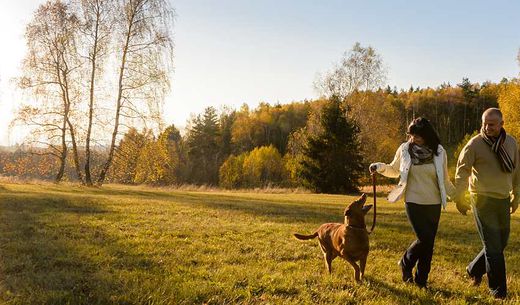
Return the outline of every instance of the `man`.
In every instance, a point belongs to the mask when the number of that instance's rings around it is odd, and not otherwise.
[[[482,127],[480,133],[469,141],[463,149],[458,159],[455,178],[456,194],[454,200],[460,213],[465,215],[470,206],[464,199],[464,193],[468,186],[468,177],[471,202],[479,235],[484,246],[474,259],[466,268],[467,273],[473,281],[474,285],[480,284],[483,275],[487,274],[490,292],[495,298],[504,299],[507,295],[506,270],[503,252],[507,244],[510,230],[510,213],[514,213],[518,207],[520,196],[520,159],[517,143],[513,137],[507,135],[503,127],[504,123],[501,111],[496,108],[489,108],[482,114]],[[511,201],[511,191],[514,195]]]

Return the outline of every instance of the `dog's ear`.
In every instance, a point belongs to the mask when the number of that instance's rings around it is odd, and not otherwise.
[[[350,207],[346,207],[348,208],[345,208],[344,213],[345,216],[350,216],[351,214],[351,212]]]
[[[359,198],[357,201],[361,204],[364,204],[366,201],[367,197],[365,193],[363,193]]]
[[[367,205],[363,207],[362,210],[364,213],[365,214],[369,213],[368,212],[372,207],[372,205]]]

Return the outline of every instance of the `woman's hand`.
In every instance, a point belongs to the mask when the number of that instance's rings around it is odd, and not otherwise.
[[[370,163],[369,169],[370,173],[374,173],[377,172],[378,168],[378,164],[376,163],[372,163],[371,165]]]

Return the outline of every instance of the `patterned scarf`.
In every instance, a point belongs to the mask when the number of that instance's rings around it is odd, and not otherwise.
[[[409,149],[409,151],[413,165],[419,165],[431,163],[433,162],[433,154],[431,149],[425,146],[421,146],[412,142],[410,142]]]
[[[507,152],[504,147],[504,143],[506,138],[506,133],[504,129],[501,129],[498,138],[494,137],[490,137],[486,135],[483,128],[482,128],[480,133],[484,141],[491,147],[492,151],[496,153],[496,154],[499,159],[503,171],[511,173],[515,169],[515,165],[512,159]]]

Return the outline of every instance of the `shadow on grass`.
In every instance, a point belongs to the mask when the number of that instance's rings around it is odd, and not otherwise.
[[[67,188],[52,185],[44,187],[55,194],[71,194],[82,197],[86,196],[101,198],[93,195],[109,196],[124,196],[138,199],[143,202],[158,199],[180,205],[205,209],[222,210],[250,215],[259,218],[259,222],[264,221],[283,223],[305,223],[317,226],[323,223],[334,222],[344,223],[343,210],[350,202],[346,202],[342,205],[319,202],[314,204],[307,202],[300,202],[292,200],[279,200],[280,196],[270,200],[232,195],[206,193],[154,190],[106,188],[98,188],[76,187]],[[463,217],[452,212],[443,212],[441,218],[441,223],[438,236],[452,245],[466,246],[469,238],[478,243],[478,236],[474,226],[472,217]],[[394,207],[387,211],[382,206],[378,210],[378,219],[372,239],[379,240],[378,231],[383,231],[381,237],[389,234],[410,234],[410,244],[415,238],[404,211],[400,212]],[[20,196],[35,196],[30,192],[20,192]],[[393,244],[391,241],[382,240],[381,246]],[[367,226],[371,226],[371,214],[367,218]],[[90,209],[88,205],[77,209]],[[512,219],[512,224],[518,220]]]
[[[307,202],[300,202],[292,200],[282,200],[278,198],[271,200],[252,198],[246,195],[238,197],[234,195],[190,192],[167,192],[160,190],[116,189],[106,188],[107,189],[95,188],[89,190],[96,194],[133,197],[140,196],[143,200],[152,199],[160,199],[170,201],[176,204],[206,209],[221,210],[240,213],[245,213],[259,218],[263,221],[282,223],[309,223],[317,226],[323,223],[334,222],[344,223],[343,209],[350,203],[347,198],[343,205],[318,202],[314,204]],[[474,226],[472,216],[464,217],[452,212],[443,212],[441,218],[441,225],[439,231],[441,238],[448,241],[452,245],[466,246],[468,238],[478,243],[478,236]],[[407,220],[403,207],[402,212],[396,212],[395,205],[389,213],[384,207],[378,209],[378,218],[374,238],[378,238],[377,231],[384,231],[383,237],[391,232],[410,235],[410,244],[415,238],[412,229]],[[371,215],[367,215],[367,228],[372,224]],[[64,190],[56,188],[60,191]]]
[[[178,193],[172,193],[169,198],[179,204],[219,210],[235,211],[241,213],[246,213],[258,217],[264,218],[270,221],[283,223],[294,222],[312,222],[316,223],[335,222],[344,222],[343,211],[344,207],[338,207],[337,205],[318,203],[316,205],[302,204],[291,201],[271,201],[259,199],[243,198],[238,198],[233,196],[219,195],[188,194]]]
[[[278,198],[271,200],[254,198],[243,196],[190,192],[168,192],[161,190],[145,190],[129,188],[125,189],[76,187],[68,188],[53,185],[45,187],[50,191],[57,193],[83,195],[124,196],[134,198],[138,198],[142,201],[159,199],[193,207],[208,208],[216,210],[222,210],[233,211],[267,219],[271,222],[287,223],[292,222],[305,222],[317,224],[332,222],[344,222],[343,209],[350,203],[347,198],[343,205],[320,202],[313,203],[290,200],[282,200]],[[383,229],[397,230],[401,232],[412,232],[403,209],[403,213],[397,213],[394,206],[391,213],[385,211],[381,206],[378,210],[378,220],[375,231]],[[457,223],[457,232],[465,234],[475,232],[471,218],[461,218],[461,222]],[[471,227],[459,226],[469,219]],[[367,226],[371,226],[371,215],[367,215]],[[35,194],[30,192],[22,192],[19,194],[25,196]],[[448,213],[443,213],[442,218],[446,217]],[[460,228],[464,232],[459,232]]]
[[[118,271],[138,272],[146,269],[157,268],[150,260],[135,253],[126,241],[108,232],[103,225],[106,216],[117,217],[117,213],[106,208],[95,201],[88,198],[69,197],[27,192],[23,197],[15,193],[0,198],[0,301],[17,304],[138,304],[142,302],[130,299],[125,287],[125,279],[114,274]]]
[[[396,304],[437,304],[440,302],[435,298],[442,294],[442,298],[450,299],[455,297],[460,298],[464,296],[463,293],[437,288],[429,288],[426,290],[421,290],[418,288],[414,287],[414,284],[406,284],[411,286],[405,289],[375,278],[371,276],[366,277],[372,287],[376,287],[380,294],[395,296],[398,300]]]
[[[344,223],[343,207],[337,205],[327,204],[317,202],[316,205],[302,204],[291,201],[271,201],[256,199],[246,199],[223,195],[215,195],[171,193],[170,198],[177,204],[208,209],[235,211],[239,213],[246,213],[260,218],[264,221],[283,223],[309,223],[318,226],[323,223],[334,222]],[[390,243],[394,241],[388,239],[389,234],[409,234],[409,244],[416,238],[406,218],[405,213],[386,212],[379,208],[375,232],[370,237],[381,242],[380,244]],[[467,246],[465,238],[471,238],[478,242],[478,236],[471,218],[464,218],[454,224],[450,223],[450,227],[443,235],[445,228],[440,229],[442,239],[447,241],[452,245]],[[371,225],[371,219],[367,219],[367,227]],[[444,213],[443,217],[453,217],[447,213]],[[377,233],[382,230],[381,236]],[[455,229],[456,234],[452,233]]]

